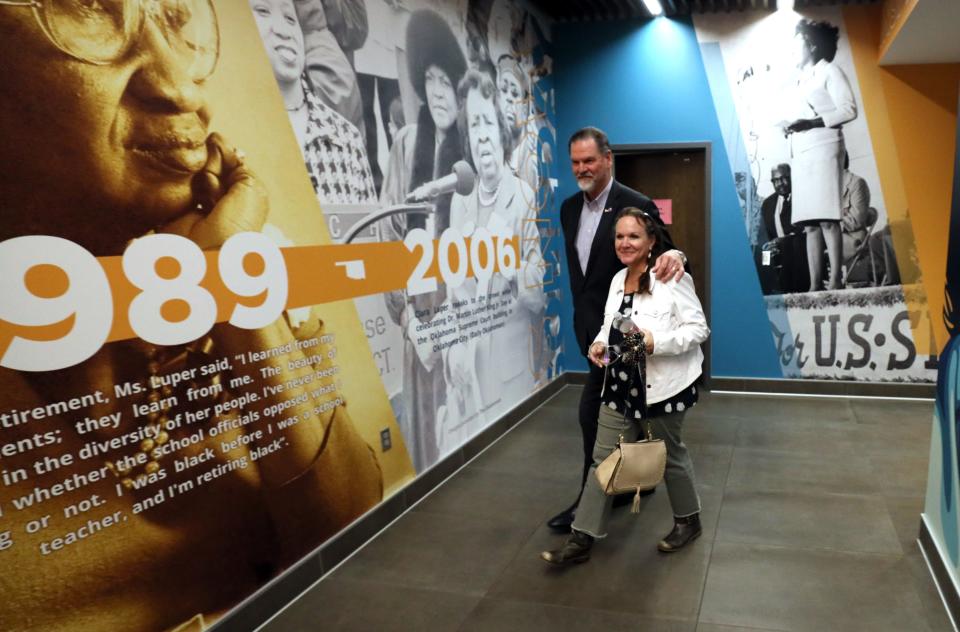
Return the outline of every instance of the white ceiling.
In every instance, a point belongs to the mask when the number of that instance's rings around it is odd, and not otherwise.
[[[881,65],[939,63],[953,63],[960,62],[960,0],[920,0],[880,61]]]

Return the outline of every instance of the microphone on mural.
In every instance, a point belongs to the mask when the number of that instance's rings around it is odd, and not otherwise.
[[[463,160],[455,162],[451,173],[447,175],[419,186],[407,195],[405,202],[414,202],[430,200],[447,193],[454,192],[464,196],[470,194],[473,190],[475,182],[475,173],[471,166]]]

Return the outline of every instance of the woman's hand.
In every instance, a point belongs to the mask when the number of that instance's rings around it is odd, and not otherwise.
[[[194,188],[200,209],[194,210],[159,228],[156,232],[173,233],[188,237],[203,249],[217,248],[235,234],[248,231],[259,232],[267,219],[269,203],[265,188],[245,164],[242,153],[228,144],[220,134],[214,133],[207,138],[208,154],[207,164],[195,177]]]
[[[471,356],[468,349],[468,345],[458,344],[448,348],[448,354],[446,360],[450,376],[450,380],[454,387],[460,389],[464,392],[468,391],[471,382],[472,374],[474,367]]]
[[[643,337],[645,348],[647,354],[653,354],[654,350],[654,337],[652,332],[648,329],[641,328],[640,331],[643,335]]]
[[[603,361],[606,350],[606,346],[601,342],[594,342],[590,347],[588,351],[588,357],[592,363],[601,368],[603,368],[607,365]]]
[[[787,125],[784,129],[785,136],[794,133],[806,131],[812,128],[808,119],[797,119]]]
[[[784,130],[785,136],[791,133],[802,132],[816,128],[825,126],[822,117],[819,117],[811,119],[798,119],[787,125]]]

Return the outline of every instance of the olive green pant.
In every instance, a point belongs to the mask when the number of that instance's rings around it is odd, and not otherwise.
[[[635,422],[624,420],[623,414],[611,410],[605,405],[601,405],[598,420],[598,431],[593,453],[593,461],[581,499],[577,508],[572,528],[597,538],[605,537],[613,497],[605,494],[598,483],[595,472],[597,467],[615,448],[622,434],[626,443],[636,441],[649,422],[654,438],[664,440],[666,451],[666,466],[664,479],[675,518],[700,513],[700,501],[695,488],[694,469],[688,450],[681,437],[682,422],[686,412],[678,412]]]

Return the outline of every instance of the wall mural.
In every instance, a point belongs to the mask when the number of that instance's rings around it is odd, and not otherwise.
[[[559,261],[551,224],[541,215],[553,202],[552,150],[556,144],[549,77],[551,65],[544,28],[537,16],[506,0],[476,0],[465,4],[371,0],[251,0],[251,6],[332,236],[343,243],[402,241],[412,248],[439,240],[438,263],[443,268],[451,248],[476,267],[475,256],[518,256],[521,262],[518,274],[481,274],[466,282],[431,284],[356,299],[357,308],[417,471],[424,470],[529,395],[559,372]],[[519,238],[515,252],[497,253],[480,245],[499,234]],[[470,253],[461,245],[471,239]]]
[[[402,2],[395,0],[215,0],[63,2],[0,6],[0,51],[5,79],[0,90],[0,189],[4,203],[0,239],[0,630],[204,630],[273,579],[559,373],[559,238],[543,212],[553,204],[552,151],[555,140],[550,46],[541,20],[513,2]]]
[[[916,346],[912,332],[930,327],[907,209],[887,209],[857,75],[840,8],[825,8],[804,13],[778,12],[745,23],[742,16],[715,14],[697,16],[694,22],[740,202],[741,210],[784,377],[874,381],[933,382],[936,378],[936,351]],[[910,252],[895,251],[893,235],[909,233]]]

